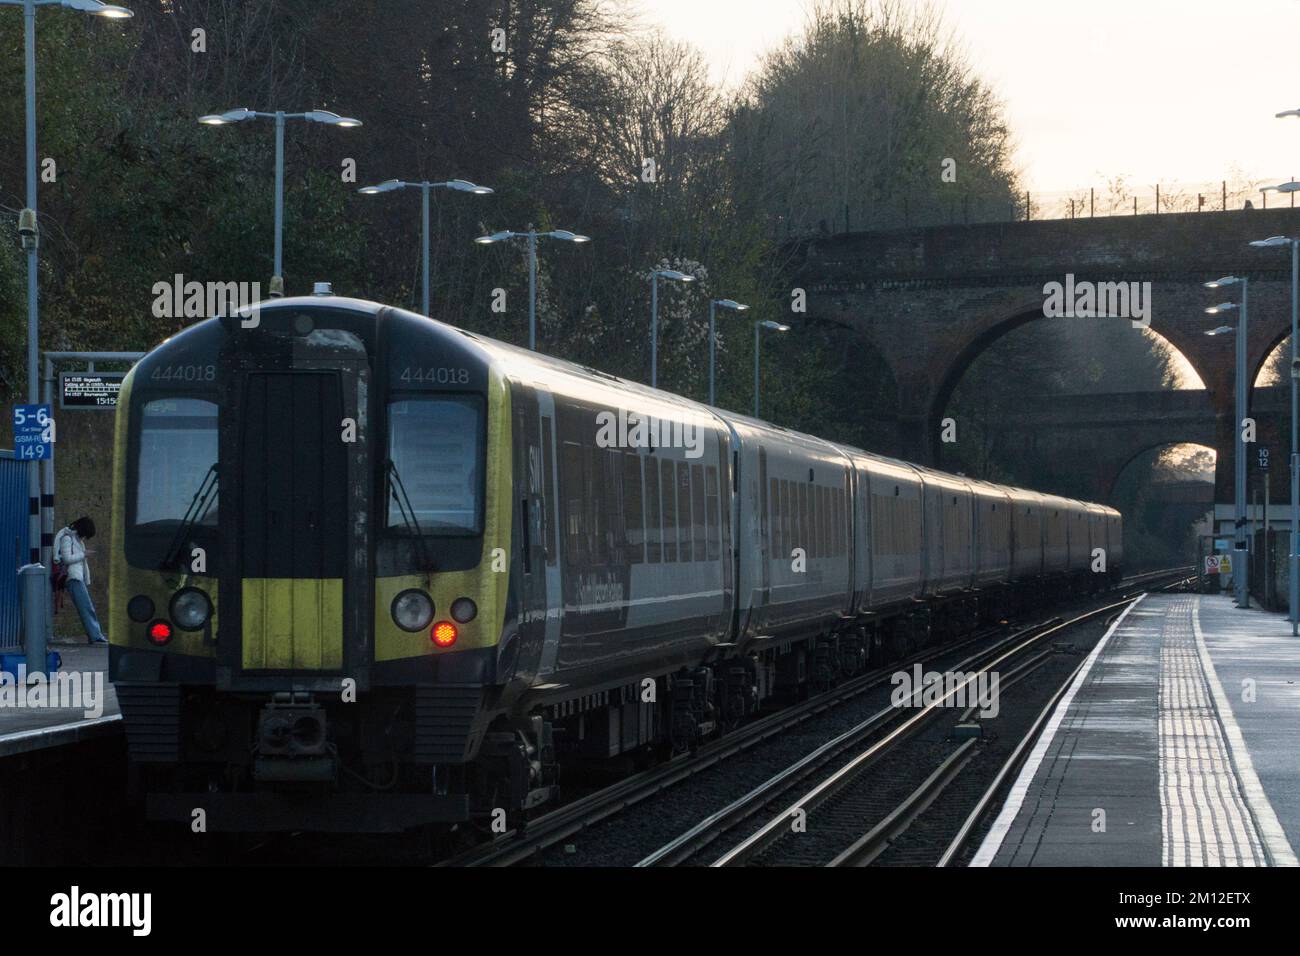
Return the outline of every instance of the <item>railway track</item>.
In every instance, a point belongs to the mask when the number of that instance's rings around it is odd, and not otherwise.
[[[963,774],[977,761],[983,740],[969,722],[977,707],[966,707],[955,726],[970,731],[962,740],[923,741],[922,733],[940,714],[953,712],[946,704],[980,674],[1009,665],[1001,674],[1000,689],[1003,693],[1052,662],[1053,651],[1040,648],[1043,642],[1081,624],[1107,616],[1107,625],[1137,598],[1129,597],[1032,633],[1016,634],[962,663],[978,663],[978,671],[909,717],[898,707],[879,712],[827,747],[836,754],[813,755],[775,776],[641,861],[640,866],[663,866],[696,863],[717,867],[743,865],[786,865],[867,866],[892,853],[895,864],[948,866],[957,858],[1077,674],[1081,661],[1057,687],[951,838],[936,848],[925,845],[900,853],[896,841],[948,791],[964,781]],[[895,786],[885,786],[865,771],[888,761],[935,768],[898,800]],[[740,831],[744,822],[766,813],[766,822],[733,842],[721,855],[706,854],[710,845],[725,835]],[[820,775],[815,768],[831,765],[857,747],[865,748]],[[817,839],[801,838],[815,827]],[[803,789],[799,796],[785,803],[801,784]],[[862,821],[875,821],[864,834]],[[1151,575],[1162,581],[1169,575]]]
[[[577,834],[684,781],[849,700],[886,683],[899,670],[968,648],[1005,630],[1001,627],[983,629],[956,643],[924,651],[852,679],[820,695],[753,722],[696,751],[575,800],[491,841],[439,862],[440,866],[508,866],[528,861]],[[1056,618],[1017,630],[995,643],[995,648],[1036,640],[1069,624]],[[1191,570],[1179,568],[1138,575],[1120,582],[1123,589],[1141,588]],[[989,653],[990,647],[962,662],[961,666]],[[816,761],[818,754],[825,756],[825,746],[804,759]],[[1120,605],[1111,605],[1088,614],[1093,617]],[[646,858],[644,865],[664,865]],[[678,858],[678,849],[664,855]]]
[[[966,691],[983,675],[1022,656],[1030,649],[1037,651],[1006,674],[1005,687],[1041,666],[1052,652],[1042,650],[1044,640],[1084,622],[1104,616],[1135,599],[1129,598],[1063,621],[1025,628],[979,651],[949,670],[964,674],[960,682],[916,709],[888,706],[701,822],[640,862],[640,866],[680,865],[696,860],[715,842],[754,817],[767,814],[766,822],[736,841],[708,864],[715,867],[745,865],[784,841],[786,853],[767,858],[767,863],[808,863],[824,849],[822,837],[830,833],[861,834],[858,821],[880,816],[882,823],[860,840],[846,837],[853,846],[830,859],[874,857],[868,851],[916,817],[969,758],[975,739],[964,742],[925,783],[895,810],[887,810],[888,797],[875,787],[864,785],[864,772],[918,734],[936,717],[951,710],[951,701],[965,698]],[[791,839],[815,827],[820,839],[814,841]],[[773,814],[771,806],[785,804]]]

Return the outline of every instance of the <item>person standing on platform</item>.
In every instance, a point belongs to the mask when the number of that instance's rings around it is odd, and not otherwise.
[[[85,542],[94,536],[96,531],[94,521],[89,516],[81,516],[56,534],[53,551],[55,560],[66,573],[66,589],[71,596],[89,640],[90,644],[107,644],[108,640],[103,633],[89,593],[90,573]]]

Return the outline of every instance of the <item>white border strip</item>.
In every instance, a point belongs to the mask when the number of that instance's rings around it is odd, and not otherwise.
[[[991,865],[1013,823],[1018,815],[1031,784],[1054,737],[1078,690],[1087,679],[1094,664],[1114,633],[1133,609],[1146,598],[1145,592],[1124,610],[1093,649],[1071,686],[1061,700],[1022,768],[1001,811],[969,865],[971,867],[987,867]]]
[[[1256,829],[1267,851],[1272,866],[1293,866],[1300,865],[1253,766],[1249,751],[1219,679],[1203,635],[1199,614],[1200,595],[1193,600],[1192,620],[1193,630],[1204,676],[1210,688],[1219,721],[1226,737],[1238,784],[1253,817]]]

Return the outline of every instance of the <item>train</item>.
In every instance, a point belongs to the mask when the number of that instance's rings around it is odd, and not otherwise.
[[[1122,516],[1111,508],[935,471],[733,413],[391,307],[322,290],[203,320],[154,347],[125,377],[116,408],[110,598],[110,671],[125,724],[130,788],[151,819],[203,823],[204,830],[396,832],[424,827],[473,829],[529,815],[559,798],[562,773],[641,766],[697,747],[767,710],[1053,595],[1097,590],[1117,582],[1123,564]]]

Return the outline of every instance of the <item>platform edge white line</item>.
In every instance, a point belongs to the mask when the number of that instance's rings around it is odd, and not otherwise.
[[[1059,702],[1046,727],[1040,735],[1015,782],[1002,809],[970,863],[969,867],[987,867],[991,865],[1006,836],[1019,813],[1028,790],[1056,733],[1078,690],[1087,679],[1097,659],[1128,614],[1144,600],[1148,594],[1144,593],[1129,605],[1120,615],[1095,646],[1066,693]]]
[[[1261,840],[1264,844],[1273,865],[1295,867],[1300,863],[1254,769],[1252,760],[1226,694],[1221,684],[1202,631],[1199,612],[1200,595],[1193,602],[1192,622],[1194,635],[1204,674],[1211,691],[1220,724],[1227,740],[1230,757],[1244,797],[1252,815]]]

